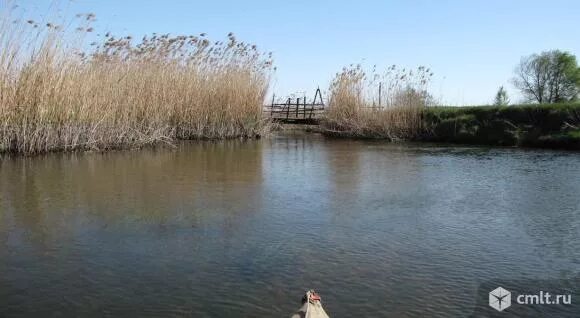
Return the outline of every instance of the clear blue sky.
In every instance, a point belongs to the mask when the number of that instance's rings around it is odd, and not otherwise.
[[[111,31],[116,34],[139,36],[150,33],[195,34],[206,32],[211,39],[224,39],[228,32],[234,32],[238,39],[257,44],[263,51],[273,51],[277,69],[272,88],[278,95],[305,90],[310,93],[318,85],[326,89],[331,77],[345,65],[361,62],[369,67],[375,64],[385,67],[392,64],[408,67],[423,65],[431,67],[436,75],[431,91],[445,103],[454,105],[490,103],[499,85],[505,85],[513,101],[520,99],[510,82],[514,68],[522,56],[545,50],[559,49],[580,55],[580,1],[574,0],[535,1],[531,0],[447,0],[351,1],[339,0],[329,1],[276,1],[254,0],[249,1],[123,0],[74,0],[71,5],[65,0],[69,13],[95,13],[97,17],[96,29]],[[17,0],[21,7],[28,7],[32,16],[46,11],[48,0]]]

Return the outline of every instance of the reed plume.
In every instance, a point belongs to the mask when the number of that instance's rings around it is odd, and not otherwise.
[[[261,110],[269,82],[272,63],[270,55],[259,52],[255,46],[239,41],[230,32],[227,41],[212,43],[205,36],[156,34],[135,41],[132,36],[116,37],[110,33],[86,46],[86,39],[96,37],[94,28],[90,24],[95,18],[94,14],[77,15],[75,28],[64,28],[54,23],[38,23],[32,20],[14,21],[12,9],[4,9],[0,23],[0,152],[30,154],[53,151],[100,150],[133,147],[163,142],[172,143],[179,139],[256,137],[267,131],[269,123],[262,118]]]
[[[326,134],[357,137],[384,138],[391,140],[412,139],[418,136],[422,130],[422,113],[424,108],[434,101],[426,90],[433,74],[428,68],[421,66],[413,70],[401,69],[394,65],[390,67],[381,75],[374,70],[368,73],[359,65],[350,65],[336,75],[330,86],[329,93],[329,107],[322,122],[322,129]]]

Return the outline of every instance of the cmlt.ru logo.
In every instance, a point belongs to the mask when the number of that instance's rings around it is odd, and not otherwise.
[[[489,293],[489,305],[493,308],[500,312],[510,307],[511,305],[511,293],[501,287],[498,287],[498,288],[494,290]]]

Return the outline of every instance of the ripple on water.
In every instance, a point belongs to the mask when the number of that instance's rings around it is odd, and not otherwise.
[[[580,251],[580,155],[573,153],[512,149],[431,146],[422,144],[397,144],[282,135],[257,142],[189,143],[174,151],[149,151],[46,156],[32,160],[21,158],[1,161],[0,173],[0,316],[49,316],[60,312],[63,316],[266,317],[286,315],[297,308],[304,291],[313,287],[320,292],[331,316],[451,317],[468,315],[481,306],[479,295],[486,293],[487,284],[507,284],[514,289],[558,286],[553,280],[569,281],[579,275]]]

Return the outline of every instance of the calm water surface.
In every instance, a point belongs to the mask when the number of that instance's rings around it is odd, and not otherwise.
[[[324,305],[332,317],[373,317],[468,316],[486,307],[487,287],[502,284],[507,289],[564,291],[575,287],[580,273],[580,153],[565,152],[455,147],[328,139],[319,136],[281,135],[266,140],[245,142],[196,143],[183,145],[175,150],[160,149],[100,154],[59,154],[30,158],[0,158],[0,317],[136,316],[253,317],[285,317],[298,307],[303,291],[314,287],[323,297]],[[562,315],[578,314],[573,307],[560,306]],[[524,315],[515,306],[506,313]],[[545,309],[534,307],[531,312],[541,314]]]

